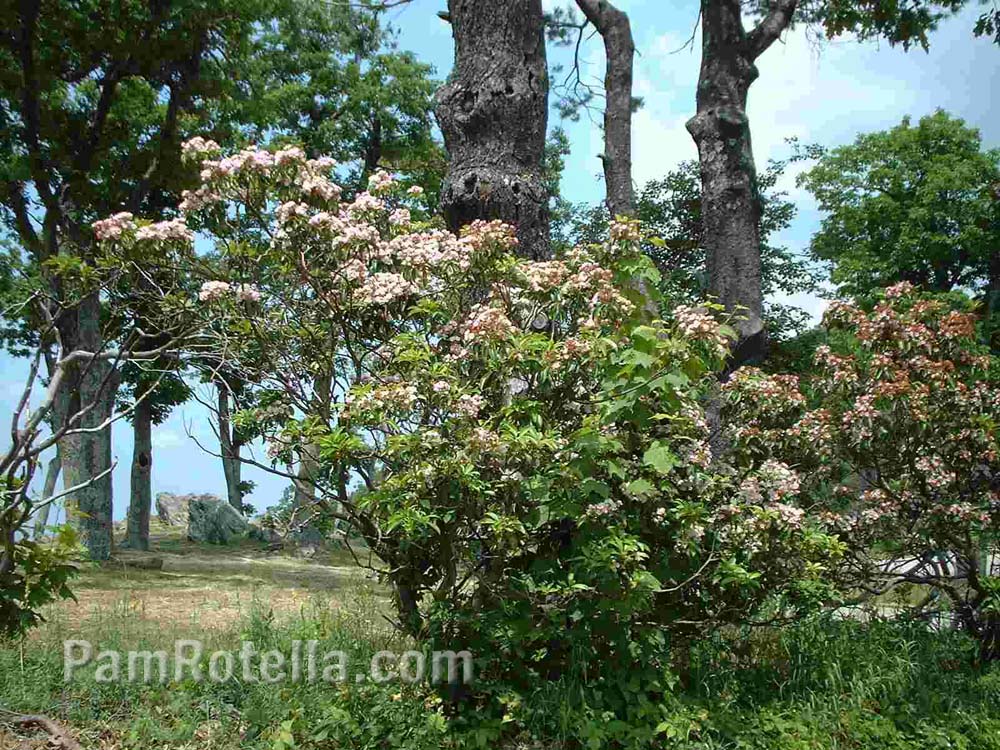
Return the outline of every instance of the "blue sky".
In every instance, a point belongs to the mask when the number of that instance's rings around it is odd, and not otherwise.
[[[909,114],[915,119],[941,107],[981,130],[986,146],[1000,147],[1000,49],[987,39],[974,39],[972,28],[981,8],[974,6],[943,24],[931,39],[931,51],[893,49],[886,44],[817,41],[807,28],[796,28],[759,59],[760,78],[751,87],[748,107],[757,164],[788,155],[787,137],[834,146],[851,141],[858,133],[890,127]],[[669,3],[664,0],[619,0],[617,5],[630,14],[637,50],[634,92],[646,100],[634,123],[634,175],[638,184],[661,176],[685,159],[696,158],[696,150],[683,125],[693,112],[700,53],[700,37],[684,48],[695,29],[698,2]],[[193,402],[176,410],[154,433],[153,491],[226,493],[219,460],[205,453],[188,437],[189,432],[212,450],[217,443],[203,408]],[[435,66],[438,78],[446,77],[452,58],[450,27],[436,15],[446,4],[441,0],[415,0],[384,15],[399,31],[399,45]],[[563,193],[573,201],[597,202],[604,196],[600,175],[601,132],[586,116],[577,123],[563,123],[573,145],[563,180]],[[811,197],[794,186],[794,172],[787,174],[784,186],[798,207],[798,217],[779,239],[787,246],[804,252],[820,218]],[[127,503],[132,442],[128,423],[118,423],[114,433],[116,519],[122,517]],[[0,356],[0,416],[13,412],[27,369],[25,363]],[[259,510],[277,501],[287,481],[247,466],[244,477],[258,483],[250,500]],[[598,83],[603,75],[603,49],[597,37],[583,44],[584,74]],[[793,301],[817,315],[822,309],[822,300],[806,296]],[[566,61],[568,50],[551,51],[552,62]],[[549,127],[559,124],[553,113]]]

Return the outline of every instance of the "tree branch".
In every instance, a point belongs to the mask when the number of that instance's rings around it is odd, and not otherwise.
[[[747,46],[750,57],[753,61],[767,49],[790,26],[797,4],[797,0],[776,0],[772,3],[768,13],[747,36]]]

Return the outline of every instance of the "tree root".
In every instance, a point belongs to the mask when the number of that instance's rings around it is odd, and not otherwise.
[[[49,734],[52,739],[56,741],[63,750],[83,750],[82,746],[70,735],[66,729],[48,717],[41,715],[20,714],[0,709],[3,717],[0,721],[21,726],[34,726],[42,729]]]

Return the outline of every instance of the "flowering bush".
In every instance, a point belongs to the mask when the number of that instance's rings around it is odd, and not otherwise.
[[[536,263],[518,258],[514,229],[497,221],[476,221],[456,236],[427,220],[419,188],[401,185],[383,171],[372,176],[368,190],[347,200],[333,178],[332,165],[290,148],[271,153],[254,149],[202,162],[202,185],[183,199],[188,225],[214,239],[226,277],[207,280],[198,295],[217,356],[257,390],[259,408],[240,416],[267,437],[275,468],[293,467],[314,447],[321,463],[313,475],[319,509],[359,533],[386,564],[403,628],[452,648],[471,648],[480,660],[480,671],[514,684],[571,672],[592,682],[627,667],[633,690],[660,686],[668,640],[810,604],[823,588],[823,561],[839,554],[836,542],[805,515],[796,485],[778,463],[744,476],[710,457],[702,398],[726,352],[729,329],[716,322],[716,308],[684,308],[671,321],[646,320],[636,276],[655,282],[655,270],[637,250],[639,229],[633,222],[612,223],[609,241]],[[214,157],[209,148],[188,144],[190,154]],[[140,241],[125,232],[119,241]]]
[[[816,350],[815,373],[801,382],[793,376],[769,375],[749,367],[738,372],[726,386],[734,451],[747,467],[782,464],[796,469],[785,481],[796,484],[812,502],[809,511],[850,549],[840,573],[846,585],[876,594],[904,584],[920,584],[932,592],[921,606],[940,609],[941,597],[967,630],[984,640],[984,658],[1000,655],[993,613],[1000,602],[991,564],[1000,520],[1000,370],[997,359],[977,342],[977,317],[947,299],[918,294],[910,284],[902,283],[887,289],[871,311],[842,303],[833,304],[825,316],[833,344]]]

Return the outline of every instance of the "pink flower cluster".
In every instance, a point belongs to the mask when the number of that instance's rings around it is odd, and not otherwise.
[[[211,302],[222,298],[226,296],[231,292],[232,288],[228,282],[216,280],[204,282],[201,286],[199,293],[199,300],[203,302]]]
[[[238,284],[233,287],[233,292],[238,300],[246,302],[258,302],[261,298],[261,294],[258,288],[252,284]]]
[[[501,440],[499,435],[488,429],[482,427],[478,427],[472,430],[468,440],[469,446],[474,450],[481,453],[488,453],[493,452],[499,449],[501,445]]]
[[[630,219],[623,217],[618,217],[610,223],[610,237],[613,242],[639,242],[642,238],[641,225],[638,220]]]
[[[125,231],[129,231],[135,228],[134,218],[132,213],[127,212],[119,212],[106,219],[95,221],[92,225],[97,241],[114,240],[119,239]]]
[[[456,406],[457,411],[466,418],[472,419],[478,416],[484,404],[484,398],[476,393],[472,395],[462,395],[458,400]]]
[[[180,218],[175,218],[141,227],[136,231],[136,239],[142,241],[171,241],[194,242],[194,234],[187,226],[184,220]]]
[[[261,298],[261,293],[255,285],[249,284],[232,284],[219,280],[214,280],[202,283],[198,296],[201,302],[210,302],[225,298],[231,294],[239,301],[250,302],[258,302]]]
[[[934,491],[939,491],[953,484],[956,480],[955,472],[949,471],[944,461],[938,456],[925,456],[917,459],[914,466],[923,474],[923,478],[929,488]]]
[[[798,494],[800,487],[800,480],[798,474],[784,463],[770,458],[760,466],[759,473],[760,479],[772,500],[779,501],[788,496]]]
[[[536,292],[548,292],[559,286],[569,276],[570,270],[564,262],[556,260],[557,261],[523,262],[520,267],[527,279],[529,290]]]
[[[405,208],[399,208],[390,213],[388,218],[390,225],[403,227],[408,226],[411,222],[411,215],[409,210]]]
[[[399,410],[407,410],[412,408],[418,399],[418,391],[414,385],[399,383],[386,383],[375,388],[346,394],[344,400],[344,408],[341,413],[342,418],[349,418],[350,412],[371,410],[380,411],[384,409]]]
[[[203,185],[194,191],[186,190],[182,191],[182,200],[178,207],[179,210],[185,213],[200,210],[214,203],[222,202],[222,195],[208,185]]]
[[[394,185],[396,181],[391,174],[383,170],[378,170],[369,177],[368,182],[368,188],[371,193],[379,193],[388,192]]]
[[[356,297],[361,304],[370,305],[384,305],[400,298],[410,296],[418,291],[417,287],[400,274],[392,272],[378,272],[366,277],[363,281],[361,287],[357,290]]]
[[[621,509],[621,502],[617,500],[609,498],[600,502],[588,505],[583,513],[590,518],[605,518],[612,515]]]
[[[723,385],[723,391],[729,393],[739,393],[747,397],[762,410],[769,411],[794,409],[805,404],[805,398],[799,390],[799,379],[793,375],[770,375],[755,367],[742,367]]]
[[[472,257],[471,243],[443,230],[432,230],[425,232],[404,234],[396,237],[389,241],[381,254],[387,257],[394,257],[403,265],[418,269],[432,269],[454,263],[460,271],[470,267]]]
[[[478,340],[499,340],[508,338],[516,332],[516,328],[502,309],[498,307],[485,304],[480,304],[473,307],[467,320],[461,328],[462,337],[467,342],[474,342]]]
[[[476,220],[462,229],[461,236],[466,239],[474,251],[479,251],[488,245],[493,245],[503,251],[509,251],[514,249],[518,243],[514,227],[500,220]]]
[[[213,140],[208,140],[200,136],[196,136],[182,143],[181,147],[182,157],[186,159],[200,158],[219,153],[221,149],[218,143]]]
[[[720,356],[724,356],[728,351],[728,340],[722,331],[719,324],[706,309],[684,305],[680,305],[675,308],[673,313],[679,329],[687,338],[708,342]]]
[[[275,164],[275,157],[271,152],[252,146],[220,160],[203,160],[200,177],[203,182],[208,182],[232,176],[242,172],[258,172],[267,173]]]

